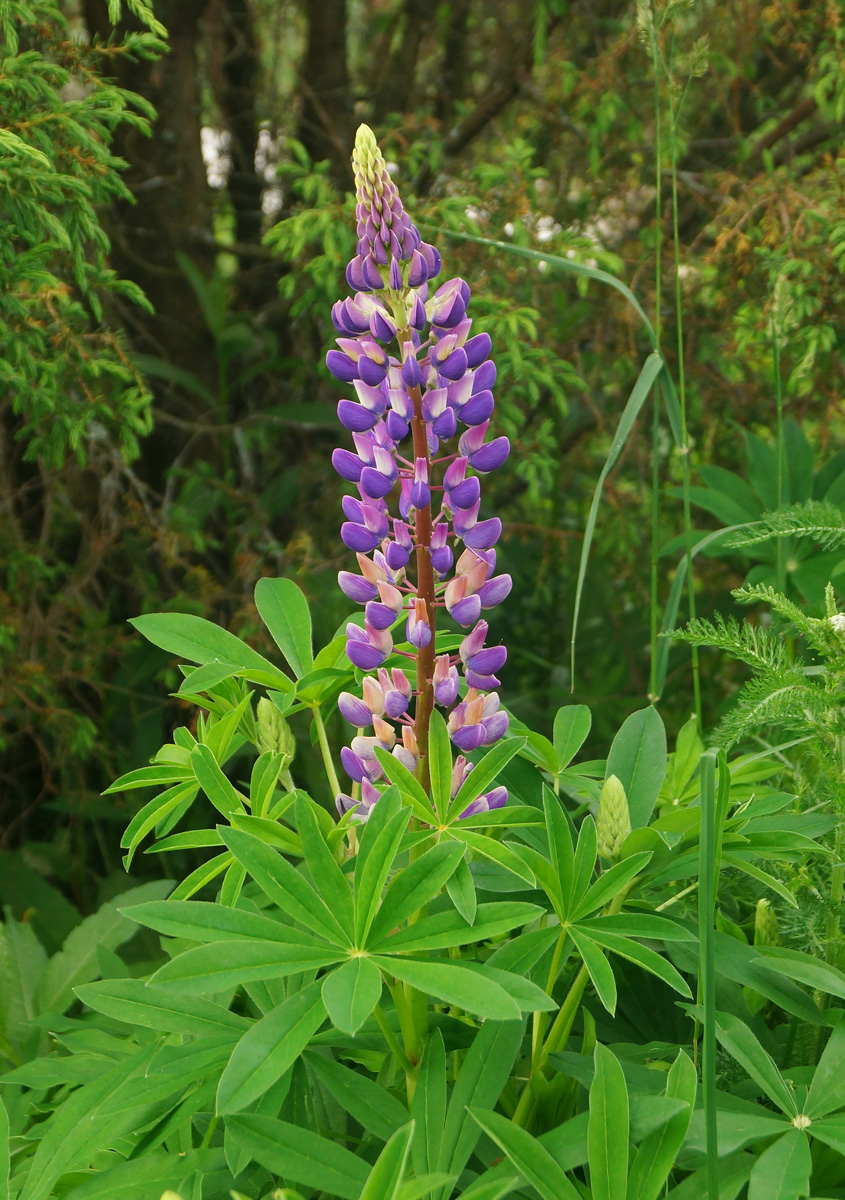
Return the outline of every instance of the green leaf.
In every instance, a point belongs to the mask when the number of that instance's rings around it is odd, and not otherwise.
[[[123,861],[125,868],[128,872],[138,846],[149,833],[185,801],[190,805],[197,794],[199,789],[192,782],[186,785],[178,784],[153,798],[135,815],[121,838],[121,847],[128,849]]]
[[[483,756],[468,775],[449,808],[447,820],[452,821],[474,800],[483,793],[487,791],[507,764],[522,748],[525,743],[525,738],[517,737],[501,741]]]
[[[815,1070],[804,1109],[807,1114],[814,1118],[823,1116],[845,1106],[845,1022],[840,1021],[834,1028]]]
[[[382,990],[382,978],[378,969],[370,959],[362,956],[356,956],[325,977],[323,984],[323,999],[331,1020],[336,1027],[350,1036],[354,1036],[373,1011],[380,998]]]
[[[558,771],[567,767],[582,746],[590,731],[591,725],[591,713],[586,705],[566,705],[558,710],[554,720],[553,733],[553,743],[558,762]]]
[[[396,875],[385,894],[380,907],[370,927],[366,944],[377,945],[390,935],[391,931],[417,913],[440,892],[454,872],[463,858],[465,848],[457,842],[440,842],[425,853]]]
[[[197,780],[208,799],[221,814],[228,818],[234,813],[243,813],[245,799],[231,783],[221,769],[209,745],[196,745],[191,753],[191,765]]]
[[[784,1079],[775,1063],[746,1024],[732,1014],[719,1012],[717,1016],[716,1033],[722,1045],[743,1067],[768,1098],[788,1116],[793,1117],[798,1113],[794,1092]]]
[[[393,1134],[382,1150],[372,1169],[360,1196],[360,1200],[396,1200],[402,1183],[414,1133],[414,1122],[412,1121]]]
[[[456,909],[465,920],[470,924],[474,923],[477,911],[477,894],[473,877],[465,858],[461,857],[458,862],[454,872],[447,881],[446,886],[450,898]]]
[[[329,1092],[338,1104],[367,1130],[380,1140],[385,1141],[399,1128],[407,1123],[409,1115],[403,1104],[382,1086],[365,1075],[314,1051],[306,1051],[305,1060],[320,1082]]]
[[[283,759],[282,754],[272,751],[266,751],[258,757],[253,765],[250,781],[250,809],[260,819],[269,807],[281,772]]]
[[[441,961],[422,961],[392,957],[373,956],[372,961],[387,973],[435,998],[463,1009],[475,1015],[495,1021],[517,1020],[521,1015],[518,1005],[506,991],[491,980],[479,978],[475,973],[456,963]]]
[[[718,963],[720,974],[744,986],[751,987],[791,1014],[815,1026],[822,1026],[827,1023],[822,1013],[809,996],[790,980],[769,969],[768,962],[763,958],[759,948],[745,946],[729,935],[716,931],[714,935],[715,958]]]
[[[234,664],[257,682],[263,682],[282,691],[291,690],[292,682],[277,667],[234,635],[203,618],[190,614],[160,613],[149,614],[132,619],[130,623],[150,642],[171,654],[202,665],[217,662]]]
[[[561,911],[569,911],[571,904],[574,867],[574,853],[572,835],[558,797],[548,788],[543,788],[543,805],[549,848],[549,855],[551,864],[558,881],[558,887],[555,891]]]
[[[369,1175],[368,1166],[361,1158],[326,1138],[321,1137],[305,1127],[262,1115],[243,1115],[228,1118],[226,1123],[237,1144],[247,1150],[251,1157],[274,1174],[316,1190],[321,1190],[348,1200],[358,1200]]]
[[[235,860],[231,854],[223,853],[211,859],[197,868],[181,881],[174,890],[171,896],[173,900],[187,900],[224,871],[228,870]]]
[[[42,1200],[51,1194],[53,1184],[60,1175],[100,1147],[102,1135],[109,1123],[109,1104],[120,1085],[140,1071],[151,1056],[151,1050],[144,1049],[137,1052],[101,1074],[98,1079],[73,1092],[57,1110],[40,1141],[28,1171],[20,1200]]]
[[[590,939],[605,949],[636,964],[663,981],[681,995],[691,998],[689,986],[672,964],[655,951],[632,940],[615,934],[597,929],[593,926],[590,930]],[[579,930],[583,930],[583,926],[578,925]]]
[[[682,1100],[687,1106],[644,1137],[637,1151],[629,1172],[628,1187],[629,1196],[638,1200],[658,1200],[686,1136],[695,1102],[697,1083],[696,1068],[682,1049],[669,1071],[666,1088],[666,1097]]]
[[[429,771],[431,783],[431,794],[435,810],[440,821],[444,821],[449,808],[450,801],[452,770],[452,751],[446,723],[441,714],[436,709],[432,712],[429,730]]]
[[[501,935],[542,915],[544,910],[539,906],[520,902],[494,902],[478,906],[475,922],[471,925],[455,910],[446,910],[436,913],[385,937],[373,948],[381,953],[417,952],[465,945]]]
[[[779,947],[760,948],[762,961],[766,968],[826,993],[845,999],[845,973],[808,954],[802,952]]]
[[[626,913],[602,915],[598,917],[579,920],[578,925],[592,936],[597,932],[610,933],[625,937],[638,937],[674,942],[696,942],[696,935],[692,929],[680,923],[656,914],[630,913]]]
[[[574,920],[593,912],[616,896],[645,866],[652,856],[650,851],[643,851],[619,862],[603,873],[600,877],[589,889],[577,905],[571,915]]]
[[[594,492],[584,534],[580,559],[574,607],[570,670],[574,688],[576,642],[580,611],[589,558],[604,484],[609,473],[619,456],[630,434],[639,413],[664,365],[661,356],[654,351],[647,358],[625,406]]]
[[[461,827],[456,826],[451,829],[451,836],[471,849],[478,855],[495,863],[515,875],[531,888],[535,885],[535,875],[521,855],[516,853],[509,844],[497,841],[493,837]]]
[[[613,972],[604,954],[594,942],[575,927],[570,927],[569,933],[583,961],[600,1001],[612,1016],[615,1012],[617,990]]]
[[[500,985],[517,1003],[522,1012],[553,1011],[558,1007],[556,1001],[534,982],[517,974],[492,965],[488,962],[478,963],[469,961],[463,964],[465,968]]]
[[[592,1200],[626,1200],[629,1132],[628,1096],[625,1078],[618,1060],[609,1049],[598,1043],[594,1049],[595,1073],[589,1096],[588,1149]]]
[[[440,1157],[446,1110],[447,1092],[445,1048],[441,1031],[436,1029],[426,1043],[415,1090],[410,1105],[410,1114],[415,1123],[416,1131],[412,1148],[414,1172],[417,1176],[437,1171]]]
[[[231,825],[235,828],[252,835],[272,848],[281,850],[285,854],[302,856],[302,846],[298,835],[275,818],[281,815],[277,804],[274,818],[234,813],[231,817]],[[292,798],[290,793],[285,799]]]
[[[213,662],[200,667],[191,668],[178,690],[178,695],[190,696],[209,691],[227,679],[237,674],[239,670],[238,666],[232,663],[218,662]]]
[[[350,943],[354,938],[354,905],[348,877],[344,875],[331,852],[319,827],[312,807],[313,803],[304,793],[299,793],[296,802],[296,824],[307,866],[324,902],[340,924]]]
[[[291,996],[276,1008],[256,1022],[237,1044],[219,1082],[215,1107],[220,1115],[236,1113],[252,1104],[280,1079],[298,1058],[325,1019],[326,1010],[321,993],[322,981],[317,981]]]
[[[812,1164],[807,1136],[802,1131],[795,1129],[788,1132],[765,1150],[754,1165],[749,1179],[748,1200],[798,1200],[809,1195],[809,1183]]]
[[[579,830],[573,863],[572,886],[569,902],[564,905],[567,916],[583,897],[589,887],[595,870],[597,854],[597,838],[595,822],[589,814],[583,821]]]
[[[477,1033],[461,1067],[449,1101],[442,1137],[439,1170],[458,1177],[466,1166],[480,1136],[479,1127],[467,1111],[472,1105],[485,1110],[495,1106],[508,1079],[523,1039],[524,1021],[486,1022]],[[444,1191],[441,1200],[451,1193]]]
[[[121,910],[129,919],[167,936],[183,938],[204,943],[225,940],[254,939],[313,946],[313,937],[277,920],[243,908],[228,908],[215,903],[199,901],[178,901],[169,900],[142,903]]]
[[[845,1115],[826,1117],[820,1120],[813,1120],[811,1128],[813,1137],[834,1149],[840,1155],[845,1156]]]
[[[162,763],[136,769],[125,774],[103,791],[102,795],[108,795],[116,792],[175,782],[183,783],[190,778],[190,771],[187,767]],[[163,797],[156,798],[161,801]]]
[[[220,826],[220,832],[224,842],[245,868],[264,893],[288,916],[334,944],[348,947],[349,940],[342,926],[301,874],[282,857],[255,837],[240,830]]]
[[[376,746],[375,752],[376,758],[383,769],[388,780],[397,787],[400,793],[411,806],[416,816],[426,823],[430,823],[435,814],[428,797],[418,780],[395,756]],[[379,803],[383,803],[383,795]]]
[[[144,1154],[142,1158],[132,1158],[106,1170],[98,1170],[86,1181],[63,1193],[65,1200],[135,1200],[142,1195],[155,1196],[178,1187],[196,1171],[205,1176],[226,1168],[222,1149],[194,1149],[186,1153],[159,1151]]]
[[[472,1117],[486,1134],[498,1145],[516,1169],[538,1193],[543,1200],[579,1200],[578,1193],[561,1168],[548,1152],[532,1135],[496,1112],[472,1106],[469,1111]]]
[[[74,1000],[74,987],[96,980],[100,974],[97,956],[98,945],[113,952],[132,937],[138,928],[135,922],[120,911],[124,905],[154,897],[165,896],[173,885],[168,881],[154,881],[124,893],[103,905],[97,912],[84,920],[69,933],[60,952],[52,956],[39,982],[36,997],[39,1012],[62,1013]]]
[[[382,894],[387,877],[396,857],[410,817],[410,811],[406,808],[391,812],[386,806],[382,814],[378,812],[386,797],[384,793],[368,819],[361,841],[355,867],[355,943],[360,947],[366,944],[371,926],[380,909]],[[376,819],[380,815],[384,817],[383,824]]]
[[[227,1030],[245,1030],[249,1024],[247,1020],[212,1002],[204,999],[175,993],[134,979],[102,981],[77,987],[75,991],[80,1000],[95,1011],[131,1025],[135,1024],[161,1032],[182,1032],[200,1035],[217,1034]]]
[[[665,777],[667,764],[667,751],[665,727],[659,713],[652,705],[630,715],[623,724],[613,742],[608,757],[605,779],[615,774],[624,786],[628,800],[631,828],[647,826]]]
[[[515,1191],[520,1182],[519,1176],[501,1179],[474,1182],[466,1189],[460,1193],[459,1200],[500,1200]]]
[[[252,982],[282,978],[305,971],[314,970],[335,964],[342,956],[338,949],[312,938],[309,942],[262,941],[255,939],[241,941],[231,940],[210,943],[186,950],[167,962],[152,976],[151,983],[176,992],[216,993]]]
[[[518,936],[500,944],[487,961],[487,965],[499,968],[525,976],[554,945],[562,934],[559,925],[549,928],[535,930]]]
[[[255,601],[259,614],[271,635],[298,679],[310,671],[313,665],[311,620],[307,600],[299,587],[291,580],[283,578],[273,579],[264,577],[258,580],[255,589]]]

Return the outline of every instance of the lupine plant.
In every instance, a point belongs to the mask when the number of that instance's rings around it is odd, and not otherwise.
[[[366,674],[361,698],[345,692],[340,695],[340,711],[355,727],[375,729],[372,737],[359,736],[340,755],[348,776],[362,787],[360,802],[342,794],[337,807],[368,816],[379,794],[373,784],[385,774],[376,751],[390,752],[427,787],[430,783],[429,728],[436,705],[451,709],[447,727],[451,741],[461,752],[496,743],[508,729],[508,715],[499,707],[497,672],[508,658],[505,646],[485,646],[489,626],[480,613],[504,601],[511,589],[510,575],[496,575],[496,545],[503,527],[496,516],[480,520],[481,476],[503,465],[511,449],[507,437],[485,440],[494,407],[495,365],[490,358],[491,338],[483,332],[470,337],[469,286],[459,277],[431,289],[442,268],[438,250],[424,242],[407,215],[370,129],[360,126],[354,154],[358,251],[347,268],[347,280],[356,293],[332,308],[340,349],[328,351],[327,365],[338,380],[353,384],[357,400],[340,400],[337,417],[351,433],[356,452],[338,448],[331,459],[341,477],[356,484],[360,498],[344,496],[343,542],[357,554],[360,576],[342,571],[338,583],[351,600],[365,603],[365,623],[347,625],[347,657]],[[416,686],[413,690],[403,669],[382,667],[393,649],[392,627],[406,613],[405,632]],[[468,632],[453,654],[436,652],[437,609],[443,609]],[[462,816],[503,805],[508,793],[501,787],[476,798]],[[451,794],[458,793],[471,766],[460,754],[451,772]],[[392,516],[386,498],[398,487],[398,512]],[[459,701],[459,664],[467,690]],[[415,562],[414,583],[407,578],[412,555]],[[390,721],[401,721],[401,742]],[[465,547],[457,560],[451,542]],[[449,449],[462,425],[457,451]]]
[[[551,740],[519,725],[499,702],[497,675],[507,658],[480,615],[507,597],[511,580],[495,572],[500,520],[482,514],[480,477],[506,462],[508,439],[487,438],[495,376],[488,336],[470,333],[468,287],[460,278],[434,287],[441,259],[410,223],[369,129],[355,143],[359,250],[347,269],[353,293],[333,308],[339,343],[327,365],[351,390],[337,408],[352,443],[334,451],[335,467],[359,492],[344,498],[342,535],[359,568],[339,575],[344,594],[363,607],[315,656],[307,600],[292,580],[260,580],[255,607],[291,671],[211,622],[184,613],[147,614],[134,624],[152,643],[185,660],[179,698],[202,711],[144,766],[119,778],[109,794],[156,788],[125,830],[126,867],[148,837],[152,853],[211,850],[211,857],[177,884],[130,892],[71,933],[49,963],[29,923],[10,920],[0,945],[0,1052],[10,1067],[0,1082],[0,1196],[14,1200],[223,1200],[500,1200],[696,1200],[739,1195],[799,1200],[810,1188],[845,1188],[842,1007],[845,978],[838,965],[780,945],[762,891],[795,906],[788,873],[823,848],[834,821],[779,788],[782,746],[731,759],[704,749],[694,719],[669,757],[662,720],[653,706],[629,716],[603,761],[576,761],[590,731],[590,711],[573,704],[556,713]],[[305,716],[331,792],[324,806],[298,785],[304,755],[293,724]],[[715,906],[724,875],[745,885],[755,936]],[[339,756],[350,783],[340,784],[331,739],[337,711],[357,732]],[[815,1073],[788,1070],[804,1043],[814,1046]],[[716,1035],[733,1060],[716,1075]]]

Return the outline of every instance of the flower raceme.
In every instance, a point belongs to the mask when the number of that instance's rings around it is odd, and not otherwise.
[[[359,492],[343,497],[342,541],[356,554],[359,573],[341,571],[337,580],[347,598],[364,605],[364,625],[347,625],[347,656],[364,674],[361,697],[344,692],[338,709],[359,732],[341,755],[344,770],[360,788],[360,801],[343,794],[336,799],[339,813],[353,809],[365,821],[378,797],[383,772],[374,751],[384,749],[427,782],[428,728],[435,704],[448,710],[447,730],[458,752],[491,745],[507,731],[508,719],[495,692],[507,655],[505,646],[485,646],[489,626],[480,614],[505,600],[511,589],[510,575],[496,575],[496,544],[503,528],[498,517],[481,518],[481,477],[503,465],[511,449],[507,437],[486,438],[494,408],[495,367],[487,333],[471,334],[469,285],[457,278],[432,288],[442,266],[438,250],[424,242],[406,212],[370,128],[360,126],[352,158],[356,185],[357,251],[345,274],[353,295],[337,302],[331,311],[339,348],[328,351],[327,366],[336,379],[352,387],[338,405],[338,418],[350,435],[353,449],[337,448],[331,457],[335,470]],[[436,616],[439,608],[467,632],[456,654],[436,653]],[[462,816],[505,804],[507,791],[499,787],[474,801]],[[415,664],[415,685],[400,667],[385,665],[399,654]],[[460,753],[455,764],[453,796],[471,766]],[[393,630],[398,624],[410,650],[394,649]]]

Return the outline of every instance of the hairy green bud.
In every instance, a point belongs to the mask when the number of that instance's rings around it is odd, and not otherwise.
[[[265,697],[259,700],[257,706],[257,730],[259,747],[264,752],[269,751],[281,754],[283,759],[282,770],[286,769],[293,760],[295,752],[295,739],[284,717],[272,701]]]
[[[605,859],[616,860],[619,856],[623,843],[631,831],[630,817],[627,797],[624,786],[615,775],[611,775],[604,783],[600,797],[597,822],[597,842],[599,855]]]
[[[757,902],[755,913],[754,946],[770,946],[779,944],[780,939],[779,928],[777,918],[769,900],[762,898]]]

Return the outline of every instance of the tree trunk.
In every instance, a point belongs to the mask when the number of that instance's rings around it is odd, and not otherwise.
[[[130,163],[125,178],[136,203],[116,202],[106,226],[113,242],[111,259],[118,274],[139,284],[155,308],[154,315],[141,314],[136,308],[125,314],[136,349],[162,357],[212,386],[216,374],[212,340],[195,294],[178,263],[177,254],[187,252],[206,276],[211,272],[214,257],[211,245],[212,203],[201,147],[201,97],[196,48],[207,0],[157,0],[156,14],[168,28],[170,52],[157,61],[123,61],[119,82],[151,102],[157,111],[151,138],[123,125],[118,131],[113,150]],[[85,0],[85,17],[90,33],[105,39],[112,33],[104,0]]]
[[[297,134],[313,161],[329,160],[331,177],[341,190],[349,190],[352,182],[350,159],[354,136],[352,99],[350,89],[346,44],[347,26],[347,0],[307,0],[308,42],[299,82],[302,104]]]

